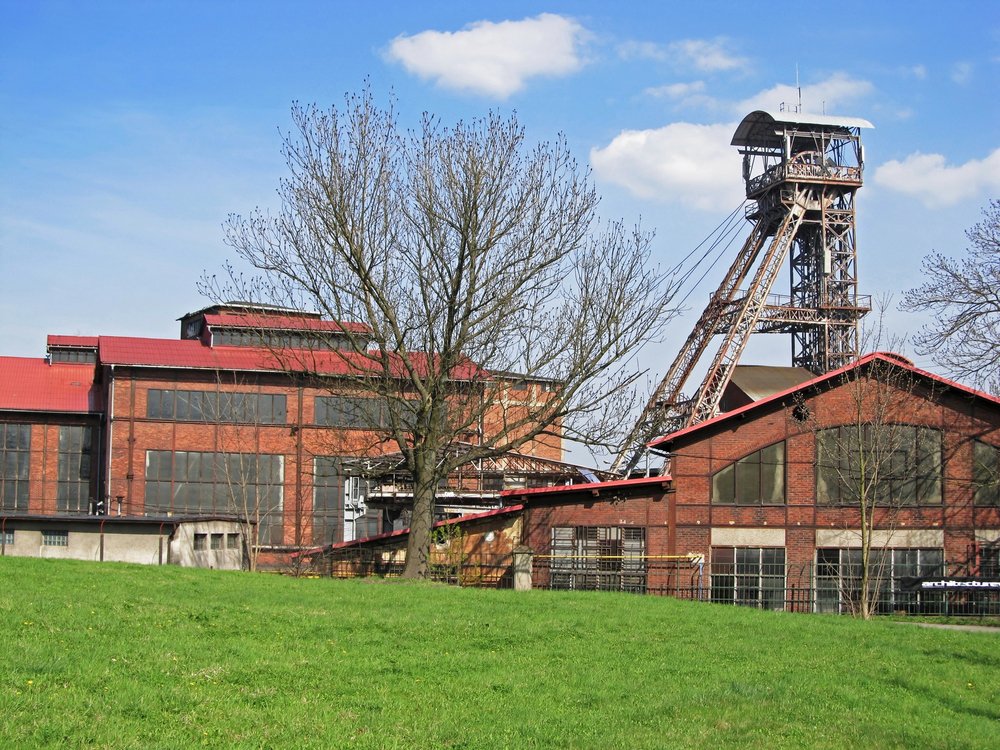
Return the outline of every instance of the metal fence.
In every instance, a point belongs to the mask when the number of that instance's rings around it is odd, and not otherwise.
[[[591,555],[535,555],[531,556],[531,588],[557,590],[615,591],[776,610],[853,614],[861,609],[861,574],[856,567],[831,568],[829,564],[813,563],[802,565],[738,562],[710,565],[701,556]],[[870,584],[872,610],[880,614],[1000,616],[1000,588],[970,583],[965,564],[943,563],[919,569],[898,568],[904,575],[894,575],[895,568],[872,572]],[[463,557],[432,557],[431,579],[459,586],[507,589],[514,587],[514,558],[510,553],[496,556],[482,555]],[[399,577],[403,571],[402,555],[378,550],[360,550],[351,555],[317,560],[312,564],[312,573],[340,578],[367,577]],[[932,580],[938,588],[921,588],[922,582]]]

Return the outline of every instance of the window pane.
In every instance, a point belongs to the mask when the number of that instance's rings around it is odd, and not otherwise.
[[[784,442],[780,442],[761,450],[761,500],[766,504],[780,504],[785,502],[784,483]]]
[[[735,465],[730,465],[715,474],[712,481],[713,487],[713,501],[722,504],[731,504],[735,502]]]

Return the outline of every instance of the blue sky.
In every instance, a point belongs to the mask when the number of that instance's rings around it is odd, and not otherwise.
[[[656,229],[656,259],[669,266],[699,243],[742,199],[739,157],[729,143],[735,125],[747,112],[793,100],[797,65],[806,111],[867,118],[865,187],[859,192],[859,271],[862,293],[896,295],[920,282],[920,259],[933,250],[957,254],[988,199],[1000,195],[1000,2],[837,3],[835,9],[742,3],[474,2],[85,2],[0,1],[0,355],[42,356],[47,333],[177,336],[178,316],[208,304],[195,287],[203,271],[217,271],[229,256],[220,227],[228,214],[274,205],[275,188],[285,169],[278,149],[293,100],[329,106],[369,79],[378,98],[394,91],[404,122],[415,124],[424,109],[447,120],[515,109],[533,140],[564,133],[577,157],[592,164],[606,214]],[[664,370],[722,271],[720,266],[691,297],[692,308],[643,359],[654,370]],[[784,365],[789,343],[753,344],[748,356]],[[892,332],[903,336],[920,325],[920,318],[892,310],[886,319]]]

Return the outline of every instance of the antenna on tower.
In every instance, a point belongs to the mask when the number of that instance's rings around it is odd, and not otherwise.
[[[800,83],[799,78],[799,67],[797,62],[796,64],[796,84],[798,99],[798,106],[796,111],[799,113],[802,113],[802,95]]]

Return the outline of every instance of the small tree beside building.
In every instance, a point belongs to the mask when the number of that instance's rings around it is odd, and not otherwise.
[[[840,378],[845,399],[844,412],[851,417],[835,425],[824,425],[821,415],[811,415],[804,404],[799,407],[814,431],[816,448],[816,505],[841,506],[850,512],[845,526],[858,533],[856,554],[838,560],[817,559],[818,568],[837,566],[841,601],[853,612],[866,620],[876,613],[891,570],[889,544],[900,509],[942,504],[942,431],[914,425],[911,412],[917,381],[911,372],[888,358],[873,358],[863,367],[849,368]]]

